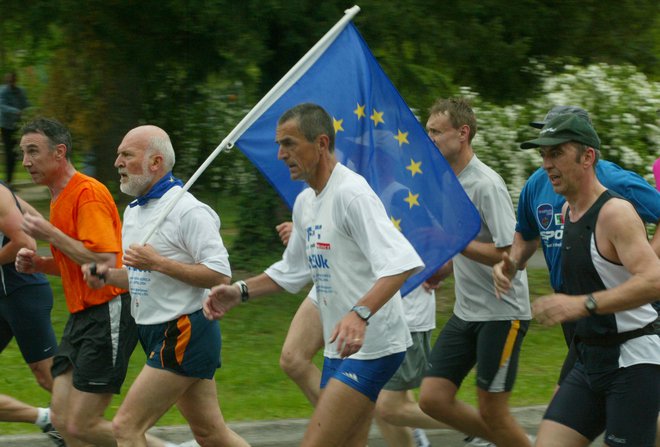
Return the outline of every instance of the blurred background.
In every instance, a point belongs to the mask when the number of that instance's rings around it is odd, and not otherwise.
[[[154,123],[170,133],[178,157],[174,174],[186,181],[236,124],[353,4],[344,1],[218,0],[0,0],[0,73],[17,72],[19,86],[25,91],[32,106],[23,113],[23,121],[38,115],[55,117],[72,129],[76,166],[106,183],[121,206],[129,199],[118,192],[118,179],[113,164],[116,149],[126,131],[139,124]],[[388,76],[424,124],[428,108],[437,97],[460,95],[471,97],[480,126],[474,145],[477,155],[505,178],[515,203],[523,182],[541,161],[534,151],[520,151],[517,144],[535,134],[528,121],[541,119],[554,104],[572,104],[587,109],[603,142],[603,157],[637,172],[652,183],[651,164],[660,154],[660,128],[656,111],[660,108],[660,3],[656,0],[506,0],[404,0],[398,1],[362,0],[355,23]],[[238,210],[232,257],[234,268],[256,269],[269,263],[282,248],[272,227],[290,216],[274,191],[237,149],[219,156],[191,189],[222,214],[224,202]],[[16,175],[25,175],[19,164]]]

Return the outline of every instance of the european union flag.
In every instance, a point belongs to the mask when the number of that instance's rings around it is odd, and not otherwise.
[[[321,105],[332,115],[336,134],[336,155],[339,162],[362,175],[380,197],[392,222],[408,239],[426,264],[425,270],[410,278],[401,290],[404,295],[421,283],[468,244],[480,230],[480,219],[476,210],[448,165],[426,133],[424,129],[385,74],[353,24],[349,23],[306,72],[277,99],[237,140],[236,144],[267,178],[291,208],[298,193],[307,186],[304,182],[292,181],[287,166],[277,159],[277,147],[274,141],[277,120],[283,112],[300,103],[311,102]]]

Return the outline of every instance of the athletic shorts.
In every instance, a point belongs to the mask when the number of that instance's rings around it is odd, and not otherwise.
[[[389,380],[382,389],[390,391],[405,391],[418,388],[428,368],[431,349],[430,343],[432,331],[410,333],[414,344],[408,348],[405,354],[405,357],[401,365],[390,380]]]
[[[65,327],[59,348],[53,362],[52,373],[54,378],[73,368],[73,386],[80,391],[100,394],[111,393],[118,394],[125,379],[130,357],[137,343],[137,329],[133,318],[130,313],[130,295],[126,293],[118,296],[106,303],[91,307],[70,315]]]
[[[381,390],[387,381],[392,377],[403,361],[406,351],[371,360],[359,360],[347,358],[343,359],[325,357],[323,367],[320,388],[324,389],[331,378],[338,380],[368,397],[371,401],[375,402]]]
[[[189,315],[184,315],[175,320],[163,323],[150,325],[138,325],[139,340],[147,356],[147,365],[159,369],[171,371],[180,375],[205,379],[213,379],[216,369],[220,368],[221,335],[219,322],[206,320],[201,309]]]
[[[617,446],[654,447],[658,414],[660,410],[660,365],[641,364],[598,375],[588,375],[579,361],[562,383],[547,409],[544,418],[558,423],[575,430],[592,441],[605,430],[604,443],[609,446]]]
[[[49,284],[35,284],[21,287],[4,297],[0,298],[0,353],[4,350],[14,336],[17,344],[26,363],[34,363],[54,356],[57,349],[57,342],[51,321],[51,312],[53,305],[53,295]]]
[[[516,376],[521,345],[529,325],[529,321],[512,320],[496,321],[467,322],[453,314],[442,330],[434,345],[431,355],[431,364],[426,376],[447,378],[458,387],[473,367],[477,364],[477,387],[488,392],[507,392],[512,390]]]

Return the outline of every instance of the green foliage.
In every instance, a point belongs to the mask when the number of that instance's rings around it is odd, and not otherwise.
[[[186,181],[266,91],[340,18],[347,4],[338,0],[290,2],[274,0],[218,1],[147,0],[139,3],[127,0],[91,1],[83,8],[74,0],[54,2],[36,0],[30,9],[17,0],[4,0],[0,28],[0,70],[17,69],[34,107],[25,117],[40,114],[54,116],[72,128],[76,158],[94,161],[95,175],[117,193],[117,175],[112,166],[118,144],[126,131],[137,124],[154,123],[170,132],[177,155],[175,174]],[[423,116],[436,97],[463,94],[473,97],[480,128],[474,145],[479,156],[504,177],[515,200],[525,179],[541,162],[533,151],[519,151],[518,143],[534,135],[527,122],[542,117],[553,104],[572,103],[588,109],[603,142],[603,156],[651,179],[650,162],[660,145],[657,119],[660,34],[658,1],[597,1],[548,3],[541,0],[513,0],[504,7],[496,0],[382,2],[378,0],[364,0],[355,22],[384,69],[411,108]],[[242,195],[249,212],[242,215],[238,246],[245,254],[237,256],[239,265],[248,267],[248,256],[267,256],[277,245],[272,233],[273,220],[289,218],[276,196],[237,150],[221,153],[192,188],[218,204],[221,194]]]
[[[262,270],[280,257],[284,249],[275,230],[276,225],[286,220],[291,220],[290,213],[283,203],[274,192],[272,186],[261,176],[254,173],[245,184],[245,187],[241,196],[241,210],[239,220],[240,231],[232,246],[232,265],[233,269],[252,270]]]
[[[543,81],[539,93],[525,104],[517,105],[497,106],[482,99],[479,95],[468,90],[463,90],[464,96],[471,97],[478,122],[479,130],[473,144],[478,155],[483,161],[493,167],[505,180],[512,196],[516,199],[529,174],[540,165],[540,158],[534,150],[519,150],[519,143],[537,135],[539,131],[528,126],[529,121],[542,119],[550,108],[556,105],[576,105],[588,111],[602,143],[602,157],[640,174],[652,183],[652,162],[657,158],[660,145],[660,125],[656,111],[660,106],[660,83],[652,81],[632,66],[613,66],[601,63],[583,67],[568,65],[561,74],[553,75],[540,64],[536,65],[536,71],[541,73]]]

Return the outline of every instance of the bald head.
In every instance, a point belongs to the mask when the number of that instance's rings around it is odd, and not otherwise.
[[[117,150],[117,158],[114,166],[118,168],[120,179],[120,188],[124,193],[134,196],[139,196],[147,192],[151,186],[172,170],[175,162],[175,154],[168,134],[161,128],[151,125],[143,125],[130,130],[125,136]]]
[[[162,129],[153,125],[144,125],[135,128],[129,131],[124,138],[120,147],[125,145],[129,145],[139,149],[145,151],[145,157],[150,157],[154,155],[161,155],[162,157],[164,173],[171,171],[175,163],[175,154],[168,134]]]

